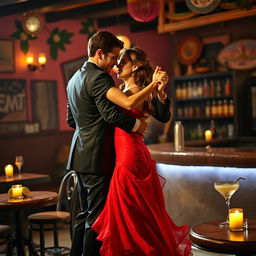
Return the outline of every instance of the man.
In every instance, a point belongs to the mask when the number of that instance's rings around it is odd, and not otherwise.
[[[119,112],[114,104],[106,98],[106,92],[115,85],[112,77],[108,74],[117,63],[120,51],[123,47],[123,42],[119,40],[112,34],[106,31],[100,31],[91,37],[88,43],[88,61],[84,63],[83,67],[76,72],[69,82],[67,87],[68,103],[68,109],[67,121],[70,126],[76,129],[73,135],[67,169],[76,171],[78,175],[78,186],[80,203],[83,211],[78,215],[74,231],[71,251],[70,256],[77,256],[82,255],[85,256],[95,256],[99,255],[100,242],[96,240],[97,234],[90,228],[93,223],[103,208],[106,198],[112,173],[114,169],[115,160],[113,132],[115,126],[119,127],[128,132],[133,131],[143,134],[146,128],[146,124],[145,119],[138,120]],[[161,95],[166,104],[158,103],[161,121],[168,121],[170,117],[169,109],[170,101],[166,99],[166,95]]]

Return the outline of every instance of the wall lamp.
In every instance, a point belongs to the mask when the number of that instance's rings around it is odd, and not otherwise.
[[[40,53],[38,56],[38,64],[37,66],[34,62],[34,55],[31,53],[29,53],[26,58],[27,66],[30,72],[33,72],[37,70],[42,71],[40,72],[44,71],[44,69],[46,64],[47,58],[46,60],[46,55],[44,53]]]

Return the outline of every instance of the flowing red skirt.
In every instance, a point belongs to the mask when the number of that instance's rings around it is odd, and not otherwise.
[[[156,165],[143,141],[142,137],[135,133],[128,133],[116,127],[115,133],[116,165],[112,179],[105,207],[95,222],[92,227],[98,234],[97,239],[103,243],[100,252],[100,256],[186,256],[191,255],[191,243],[187,238],[189,226],[176,226],[167,213],[163,196],[161,184],[156,169]]]

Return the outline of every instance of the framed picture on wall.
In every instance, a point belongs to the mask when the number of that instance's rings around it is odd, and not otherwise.
[[[14,72],[15,68],[15,64],[14,47],[14,40],[0,39],[0,72],[3,73]]]
[[[82,57],[81,57],[62,63],[61,66],[64,78],[65,84],[67,87],[67,84],[70,79],[78,69],[82,67],[83,63],[88,59],[86,58],[88,57],[84,56]]]
[[[224,46],[228,44],[230,40],[230,35],[228,34],[222,34],[224,35],[219,35],[210,37],[206,37],[202,39],[203,47],[201,56],[198,62],[197,66],[201,67],[205,67],[208,68],[208,71],[223,71],[220,69],[224,68],[217,62],[217,57],[219,52],[224,48]]]
[[[54,130],[58,129],[59,125],[58,110],[58,102],[57,85],[57,81],[53,80],[32,80],[31,83],[31,93],[32,115],[32,121],[39,123],[40,129],[41,131],[50,130]]]
[[[20,79],[0,79],[0,123],[16,122],[27,121],[27,111],[26,80]]]

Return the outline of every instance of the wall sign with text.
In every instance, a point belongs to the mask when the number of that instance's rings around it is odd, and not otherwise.
[[[20,79],[0,79],[0,122],[22,122],[27,121],[27,109],[26,88],[26,80]]]

